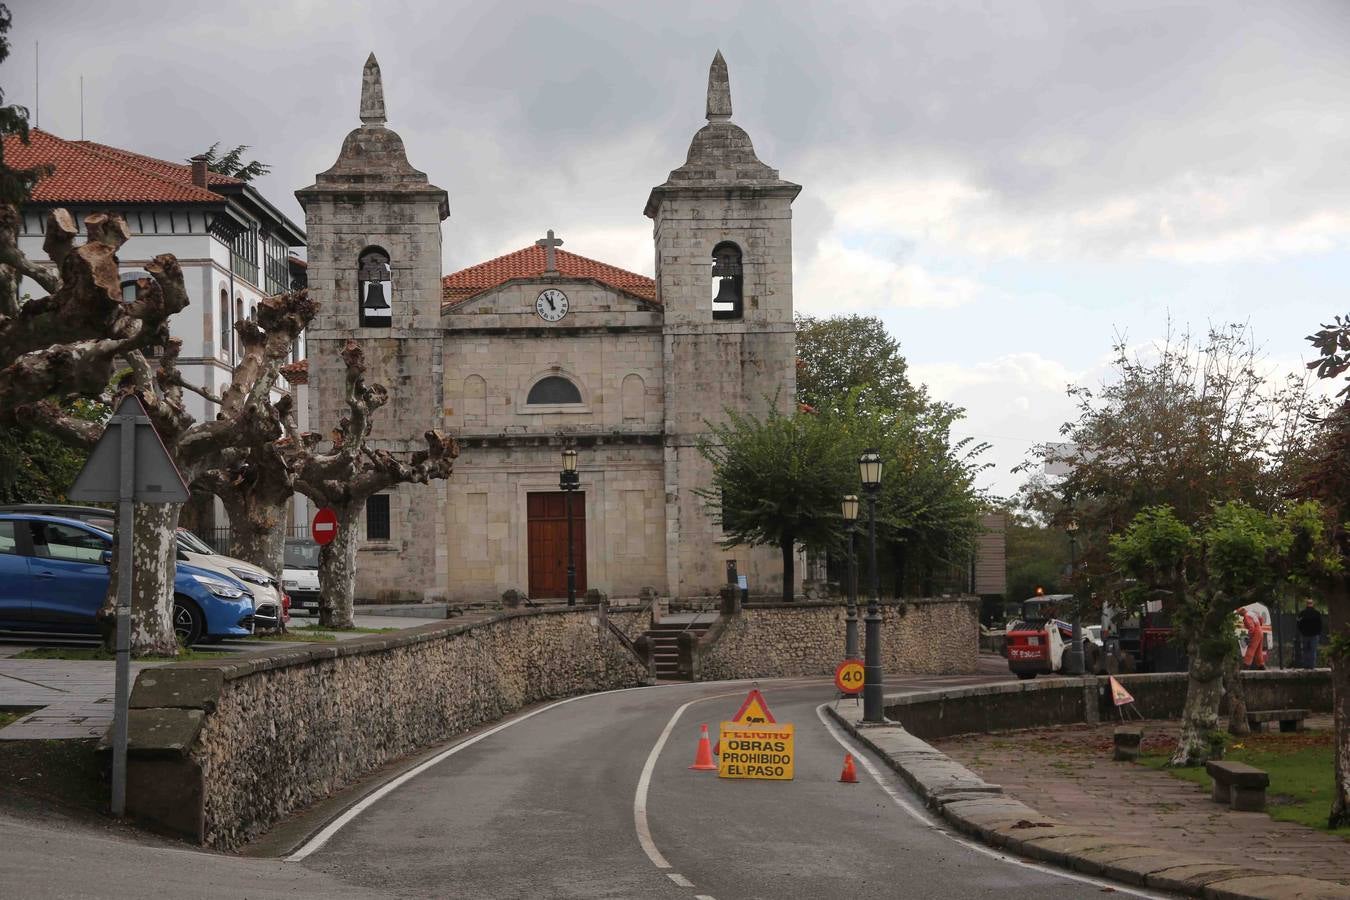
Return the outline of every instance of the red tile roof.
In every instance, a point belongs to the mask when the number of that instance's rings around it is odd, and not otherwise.
[[[308,384],[308,360],[304,359],[281,366],[279,371],[287,380],[291,385]]]
[[[546,259],[544,247],[530,246],[443,277],[442,309],[453,308],[491,289],[514,279],[542,277],[546,272]],[[656,302],[656,288],[654,279],[562,250],[556,250],[556,267],[563,277],[595,280],[609,287],[650,302]]]
[[[192,185],[190,166],[155,159],[88,141],[69,141],[38,129],[32,129],[27,146],[14,135],[4,136],[4,154],[7,165],[18,168],[47,164],[54,166],[54,174],[39,180],[33,191],[32,201],[43,203],[221,203],[221,196],[210,190]],[[233,183],[237,179],[209,174],[208,182],[212,184]]]

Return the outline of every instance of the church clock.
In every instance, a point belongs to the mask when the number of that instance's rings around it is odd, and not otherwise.
[[[565,293],[557,289],[547,289],[540,293],[536,302],[536,309],[539,316],[544,320],[550,322],[556,322],[562,319],[569,310],[569,301]]]

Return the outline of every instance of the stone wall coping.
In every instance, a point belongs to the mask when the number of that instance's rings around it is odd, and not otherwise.
[[[303,646],[256,651],[224,660],[194,661],[175,663],[144,670],[137,678],[131,705],[140,708],[181,706],[197,708],[214,701],[222,683],[267,671],[319,661],[377,653],[404,647],[411,647],[525,617],[558,615],[588,611],[600,612],[600,608],[589,604],[571,607],[553,607],[542,609],[505,610],[489,619],[463,624],[436,622],[397,631],[330,643],[312,643]],[[190,688],[191,682],[203,682],[196,691]],[[203,671],[213,673],[204,679],[200,675]],[[162,681],[157,676],[171,675]]]
[[[982,697],[1045,691],[1062,691],[1081,692],[1086,683],[1094,683],[1098,689],[1108,689],[1110,676],[1094,676],[999,683],[884,696],[883,706],[906,706],[973,697]],[[1307,679],[1312,675],[1330,681],[1330,669],[1309,670],[1285,670],[1245,671],[1241,673],[1244,681],[1298,681]],[[1114,676],[1119,682],[1127,687],[1134,685],[1163,684],[1187,680],[1187,673],[1183,672],[1125,674]]]
[[[781,600],[773,601],[765,601],[749,600],[741,606],[746,610],[843,608],[848,605],[846,599],[832,599],[826,600],[807,600],[787,602]],[[893,599],[887,598],[879,601],[879,606],[894,608],[911,605],[953,603],[979,604],[979,597],[972,595],[954,595],[952,596]],[[860,611],[865,609],[867,601],[860,597],[857,604]]]

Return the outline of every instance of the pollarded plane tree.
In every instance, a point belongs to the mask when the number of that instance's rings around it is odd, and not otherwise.
[[[324,437],[314,432],[300,433],[291,417],[287,417],[288,439],[278,443],[293,473],[295,489],[321,506],[332,507],[338,518],[336,538],[321,548],[319,575],[321,595],[320,624],[326,627],[351,628],[353,623],[358,518],[368,497],[401,483],[427,484],[433,479],[449,479],[459,452],[457,441],[435,429],[424,432],[427,448],[404,455],[369,446],[373,415],[389,400],[385,386],[365,381],[364,354],[356,342],[348,340],[340,354],[345,365],[344,398],[348,412],[330,433],[331,446],[325,451],[319,449]]]
[[[0,216],[11,216],[9,227],[0,227],[0,257],[7,265],[5,298],[17,297],[17,274],[30,277],[49,295],[24,302],[6,299],[7,311],[0,314],[0,423],[10,421],[42,429],[73,445],[90,449],[103,433],[103,423],[74,417],[65,406],[70,398],[106,396],[111,381],[114,401],[130,393],[138,396],[185,479],[190,482],[228,468],[243,453],[281,437],[280,414],[270,395],[294,340],[314,314],[315,304],[302,292],[269,298],[260,304],[257,321],[239,323],[243,356],[226,388],[218,395],[184,380],[176,365],[180,343],[169,335],[168,318],[189,304],[181,270],[172,254],[161,255],[145,267],[151,277],[139,279],[135,299],[123,303],[116,253],[130,235],[123,219],[97,213],[85,219],[87,242],[76,247],[77,230],[67,210],[50,213],[44,248],[55,269],[33,265],[17,247],[17,210],[9,207]],[[176,504],[139,507],[133,541],[132,652],[137,655],[178,653],[173,617],[174,534],[180,509]],[[215,420],[199,422],[185,409],[184,392],[198,393],[219,407]],[[116,600],[111,589],[102,613],[109,615]],[[146,355],[153,348],[160,349],[156,365]]]

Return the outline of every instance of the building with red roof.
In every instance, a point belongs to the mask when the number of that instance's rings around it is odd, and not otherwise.
[[[358,598],[490,600],[513,588],[537,599],[578,596],[590,589],[632,598],[647,589],[673,597],[707,597],[734,575],[745,576],[751,594],[778,594],[784,582],[783,554],[778,548],[726,547],[721,508],[708,503],[713,469],[698,447],[728,410],[759,416],[791,409],[795,390],[795,334],[792,309],[791,205],[800,188],[758,159],[748,133],[733,122],[726,64],[719,53],[709,71],[706,122],[694,135],[685,160],[633,208],[652,219],[654,278],[595,259],[577,239],[539,223],[539,240],[447,275],[439,269],[449,194],[411,164],[403,139],[389,127],[381,74],[373,54],[363,68],[359,123],[346,137],[332,166],[295,194],[306,212],[309,285],[321,308],[311,328],[307,368],[311,423],[332,423],[345,413],[342,348],[351,339],[363,346],[366,380],[389,387],[389,399],[372,422],[371,441],[383,450],[413,452],[433,427],[454,435],[462,447],[452,477],[445,483],[402,485],[368,498],[356,548]],[[566,451],[575,451],[575,475],[560,479]]]
[[[178,163],[91,141],[66,139],[35,127],[26,143],[13,134],[4,137],[5,162],[18,169],[45,165],[52,170],[37,181],[30,200],[21,211],[19,247],[34,262],[47,262],[42,248],[48,215],[56,208],[69,209],[82,231],[84,219],[92,213],[117,213],[127,221],[131,236],[118,252],[125,296],[132,297],[147,262],[162,253],[174,253],[182,267],[190,304],[170,321],[171,330],[183,343],[179,364],[186,378],[216,394],[227,383],[240,350],[235,344],[235,323],[251,316],[261,298],[303,285],[307,274],[300,255],[306,244],[305,232],[275,207],[252,183],[209,171],[203,158]],[[189,392],[189,411],[201,421],[214,417],[213,404]],[[224,517],[204,508],[195,523],[201,530],[224,524]],[[35,297],[42,289],[26,280],[20,290]],[[303,337],[292,353],[296,360],[304,357]]]

